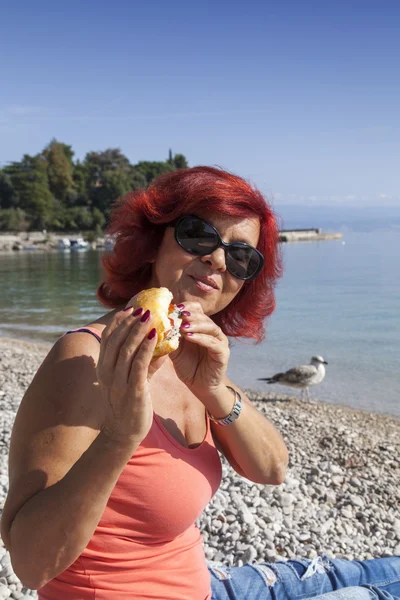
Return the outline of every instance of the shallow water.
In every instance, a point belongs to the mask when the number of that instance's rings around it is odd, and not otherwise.
[[[399,274],[400,232],[382,233],[348,233],[343,241],[284,244],[285,274],[277,289],[277,309],[269,321],[266,339],[259,346],[246,342],[234,342],[228,374],[239,385],[264,391],[291,392],[288,388],[267,385],[256,380],[297,365],[308,363],[312,355],[320,354],[329,362],[325,381],[311,391],[312,396],[321,400],[400,416],[400,278]],[[87,323],[105,312],[96,299],[95,290],[101,278],[101,253],[96,251],[68,252],[53,253],[23,252],[0,255],[0,336],[52,342],[66,330]]]

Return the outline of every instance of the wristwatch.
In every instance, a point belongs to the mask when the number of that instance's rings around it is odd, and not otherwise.
[[[237,390],[230,386],[225,386],[234,393],[235,397],[235,402],[231,412],[225,417],[221,418],[216,418],[212,416],[208,410],[206,411],[209,418],[214,422],[221,426],[226,426],[231,424],[235,422],[238,418],[241,412],[242,408],[242,398],[240,394]]]

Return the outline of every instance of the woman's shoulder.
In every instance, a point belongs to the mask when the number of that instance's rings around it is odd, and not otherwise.
[[[53,345],[37,371],[26,393],[27,397],[31,406],[40,405],[43,414],[43,407],[47,405],[47,412],[51,412],[55,407],[63,413],[68,412],[80,411],[84,405],[88,413],[92,414],[104,410],[98,397],[98,391],[96,370],[100,352],[101,333],[106,326],[106,320],[103,324],[99,318],[98,322],[93,322],[76,330],[67,330]]]
[[[93,345],[91,338],[97,339],[97,343],[101,341],[102,334],[104,330],[111,321],[117,310],[113,310],[94,321],[91,321],[87,324],[72,328],[66,331],[57,342],[60,346],[64,346],[67,343],[65,338],[68,337],[68,346],[74,345],[81,346],[82,342],[85,344]],[[71,334],[75,334],[72,337]],[[98,350],[98,345],[96,347]]]
[[[103,315],[97,319],[86,324],[83,328],[94,329],[98,331],[101,334],[105,328],[109,325],[112,320],[119,311],[115,309]]]

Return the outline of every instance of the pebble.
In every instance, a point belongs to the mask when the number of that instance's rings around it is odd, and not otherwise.
[[[262,394],[247,390],[248,395],[275,425],[284,437],[290,453],[290,465],[285,482],[280,487],[257,484],[238,476],[223,458],[223,480],[220,488],[197,522],[204,536],[204,548],[207,559],[229,566],[240,566],[248,562],[260,561],[275,562],[297,557],[312,559],[323,553],[330,557],[369,559],[380,556],[400,555],[400,519],[398,491],[400,487],[400,462],[392,458],[400,456],[400,421],[394,418],[357,411],[340,406],[305,402],[283,395]],[[46,346],[0,338],[0,507],[4,501],[8,485],[7,460],[10,435],[16,412],[24,392],[48,350]],[[8,553],[0,541],[0,599],[30,600],[38,594],[25,588],[13,572]]]
[[[331,503],[329,504],[335,505],[337,496],[335,492],[332,490],[327,489],[326,494],[325,493],[326,502]]]

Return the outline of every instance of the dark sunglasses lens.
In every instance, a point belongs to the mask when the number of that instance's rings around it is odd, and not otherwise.
[[[259,254],[250,246],[232,245],[229,249],[226,257],[227,267],[231,274],[240,279],[251,279],[257,273],[260,266],[261,259]]]
[[[215,231],[205,222],[200,219],[197,219],[188,217],[182,220],[177,227],[176,234],[180,245],[187,251],[193,254],[204,256],[213,251],[218,245],[219,240]]]
[[[212,253],[219,247],[221,242],[218,233],[206,222],[196,217],[189,216],[182,219],[177,225],[175,229],[175,236],[177,241],[184,250],[192,254],[200,256],[205,256]],[[255,249],[245,244],[231,244],[226,251],[226,265],[229,272],[234,276],[240,279],[249,280],[253,278],[258,274],[261,264],[262,259]]]

